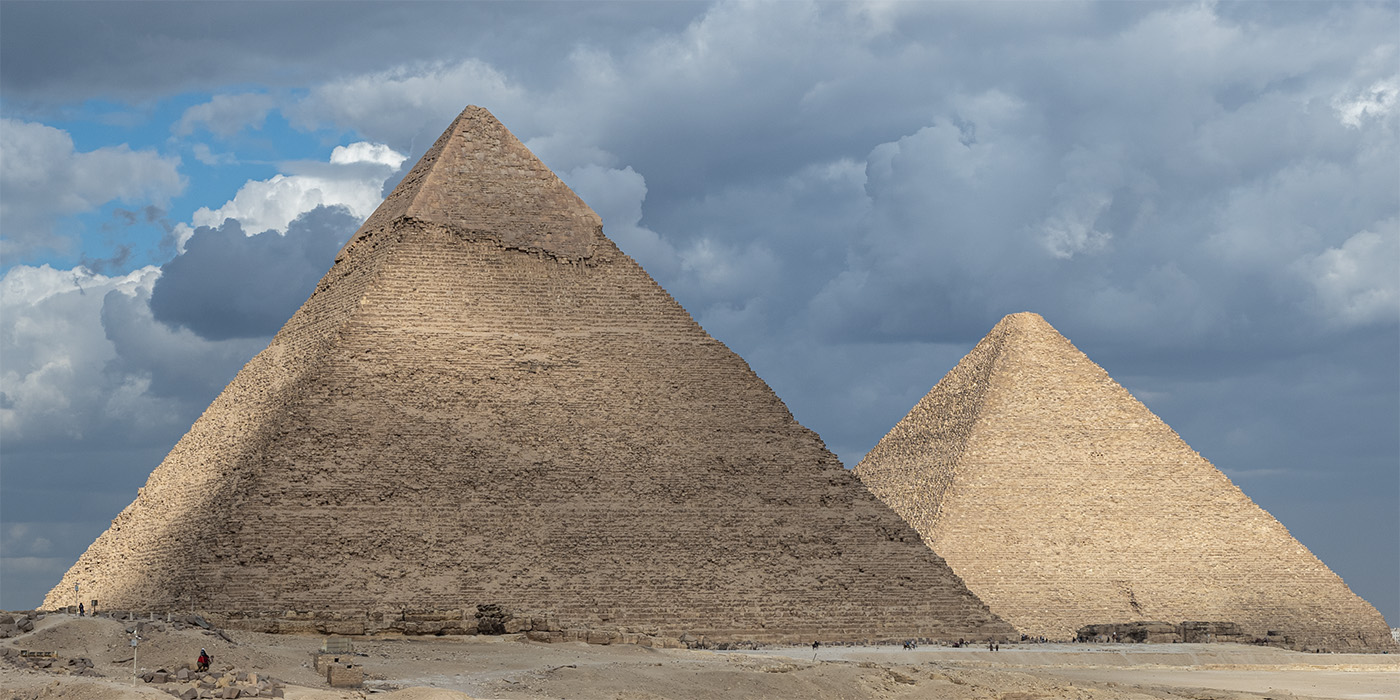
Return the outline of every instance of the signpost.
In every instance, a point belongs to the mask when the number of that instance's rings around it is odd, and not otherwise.
[[[133,651],[133,668],[132,685],[136,686],[137,668],[137,651],[139,636],[134,634],[130,641],[130,645]]]

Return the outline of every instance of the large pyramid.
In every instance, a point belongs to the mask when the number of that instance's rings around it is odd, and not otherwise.
[[[1394,649],[1384,619],[1269,515],[1036,313],[1008,315],[898,423],[856,467],[856,473],[879,497],[904,516],[994,612],[1027,634],[1064,640],[1083,625],[1155,621],[1177,624],[1186,621],[1236,622],[1248,636],[1332,649]]]
[[[872,496],[736,355],[710,336],[634,262],[603,235],[599,218],[486,110],[469,106],[346,245],[314,292],[263,351],[248,363],[158,467],[138,495],[50,592],[46,607],[70,605],[74,583],[106,609],[384,613],[497,606],[556,619],[561,628],[606,628],[675,636],[686,632],[716,640],[810,641],[815,638],[984,637],[1011,634],[895,513]]]

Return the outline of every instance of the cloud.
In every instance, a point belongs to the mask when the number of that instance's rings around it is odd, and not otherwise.
[[[60,249],[66,246],[66,240],[53,232],[56,222],[62,217],[91,210],[114,200],[129,204],[153,203],[162,206],[185,189],[186,179],[178,172],[179,157],[165,157],[151,149],[133,150],[126,145],[100,148],[84,152],[77,151],[69,134],[65,131],[37,123],[3,118],[0,123],[0,189],[5,193],[0,202],[0,227],[5,233],[0,242],[0,253],[8,258],[21,257],[40,249]]]
[[[236,164],[238,162],[236,157],[230,153],[214,153],[207,144],[201,143],[197,143],[192,146],[192,151],[195,158],[200,162],[206,165],[212,166]]]
[[[1397,101],[1400,97],[1400,79],[1392,78],[1380,80],[1358,94],[1334,99],[1333,104],[1342,123],[1351,128],[1361,128],[1363,121],[1373,119],[1381,119],[1395,111]]]
[[[1120,152],[1096,153],[1082,146],[1074,149],[1061,158],[1063,178],[1052,194],[1051,214],[1037,226],[1042,245],[1056,258],[1067,259],[1079,254],[1100,251],[1108,245],[1114,236],[1111,231],[1100,230],[1101,222],[1114,200],[1113,194],[1123,185],[1123,176],[1119,166],[1123,157]]]
[[[188,136],[202,128],[224,138],[230,137],[247,127],[260,130],[267,116],[276,104],[272,96],[262,93],[216,94],[210,101],[189,107],[170,129],[175,136]]]
[[[0,12],[0,85],[10,101],[38,109],[80,102],[96,95],[113,101],[139,103],[181,92],[208,91],[211,86],[283,86],[299,89],[355,74],[379,71],[395,63],[455,59],[467,51],[489,53],[525,72],[546,71],[581,42],[601,46],[619,46],[660,28],[681,27],[706,6],[696,3],[663,3],[620,6],[607,3],[565,3],[546,7],[505,3],[427,3],[408,13],[394,4],[356,3],[329,13],[311,6],[272,4],[255,8],[232,4],[93,5],[78,13],[40,3],[3,3]]]
[[[1301,267],[1316,290],[1319,316],[1329,323],[1350,326],[1400,321],[1400,219],[1392,218],[1378,223],[1371,229],[1354,234],[1338,247],[1334,247],[1303,261]]]
[[[330,163],[336,165],[347,165],[359,163],[366,163],[384,165],[391,169],[398,169],[408,157],[395,151],[385,145],[365,142],[357,142],[348,145],[338,146],[333,150],[330,159]]]
[[[469,59],[453,63],[433,62],[402,66],[388,70],[333,80],[313,88],[306,97],[286,110],[294,126],[312,129],[328,123],[343,129],[352,129],[362,137],[418,152],[424,151],[467,104],[485,105],[500,117],[522,102],[523,89],[484,61]]]
[[[333,149],[329,164],[299,162],[282,164],[293,174],[279,174],[265,180],[250,180],[240,187],[233,199],[216,209],[201,207],[192,214],[191,224],[181,224],[176,227],[177,241],[182,248],[197,227],[219,228],[229,219],[237,220],[249,236],[266,231],[286,232],[289,224],[299,216],[318,207],[342,207],[361,220],[366,219],[383,200],[383,184],[405,160],[404,156],[381,144],[358,142]]]
[[[168,423],[186,418],[190,398],[206,399],[211,386],[221,386],[252,353],[250,343],[218,344],[204,341],[188,331],[172,331],[153,320],[146,302],[160,270],[150,265],[120,276],[104,276],[79,267],[67,270],[17,265],[0,278],[0,353],[5,359],[0,375],[0,437],[10,450],[54,440],[81,442],[90,440],[124,444],[167,429]]]
[[[641,225],[642,207],[647,192],[644,178],[630,168],[617,169],[588,165],[564,172],[561,178],[602,218],[605,234],[625,252],[654,274],[673,271],[677,264],[675,249],[657,233]]]
[[[79,439],[99,421],[97,415],[120,388],[103,375],[104,365],[116,356],[104,335],[98,318],[106,292],[134,293],[157,271],[148,267],[114,278],[87,272],[84,268],[58,271],[46,265],[37,268],[20,265],[10,269],[0,281],[0,300],[5,312],[0,331],[0,347],[4,348],[5,363],[0,379],[4,400],[0,407],[0,436],[16,441],[61,437]]]
[[[155,319],[165,324],[189,329],[207,340],[266,337],[274,334],[309,296],[339,250],[362,221],[343,207],[318,207],[291,220],[285,236],[272,231],[247,236],[237,220],[228,219],[218,228],[198,227],[187,241],[183,252],[163,266],[150,294],[150,309]]]

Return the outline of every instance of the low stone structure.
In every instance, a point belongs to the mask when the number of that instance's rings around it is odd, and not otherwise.
[[[332,687],[343,688],[355,688],[363,685],[364,675],[362,667],[356,665],[341,663],[333,663],[328,666],[326,670],[327,683]]]
[[[183,700],[195,700],[199,698],[282,698],[285,692],[283,683],[264,674],[233,669],[222,672],[199,672],[189,663],[173,671],[162,669],[144,673],[139,677],[146,683],[158,686],[166,692]]]
[[[657,627],[645,628],[597,623],[590,627],[564,624],[557,615],[519,613],[495,604],[444,610],[431,609],[389,612],[317,611],[296,611],[222,614],[208,614],[218,628],[280,634],[302,634],[440,636],[524,634],[528,640],[545,643],[582,642],[594,644],[627,644],[659,648],[741,648],[758,646],[755,640],[716,639],[702,634],[668,633]],[[350,659],[354,653],[345,648],[328,651],[324,643],[321,649],[312,653],[315,669],[322,674],[325,664],[337,659]],[[889,637],[862,636],[846,640],[861,643],[876,643],[892,641]]]
[[[15,667],[61,675],[69,675],[99,677],[103,674],[97,672],[91,659],[84,657],[62,657],[52,650],[21,649],[7,646],[0,648],[0,658]]]
[[[1076,640],[1082,642],[1176,643],[1245,642],[1266,643],[1265,640],[1249,637],[1237,623],[1228,622],[1184,621],[1178,624],[1152,621],[1085,625],[1076,631]]]

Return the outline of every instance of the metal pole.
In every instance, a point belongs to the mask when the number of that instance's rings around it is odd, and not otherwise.
[[[131,645],[133,650],[133,666],[132,685],[135,686],[137,674],[137,653],[139,636],[134,636],[131,641]]]

